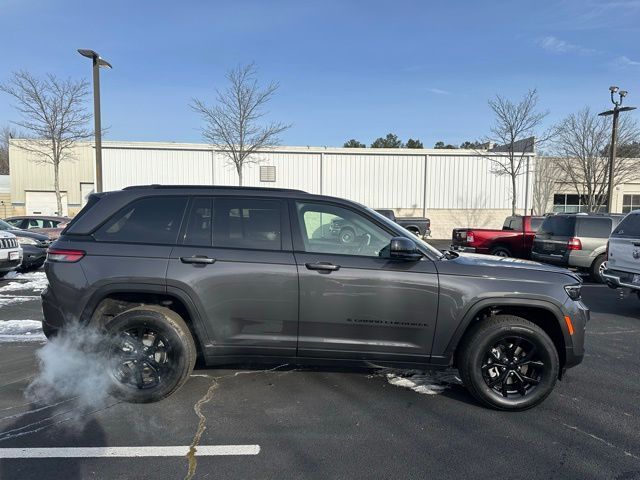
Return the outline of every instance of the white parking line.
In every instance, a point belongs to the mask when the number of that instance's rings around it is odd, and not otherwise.
[[[0,448],[0,459],[47,458],[106,458],[125,457],[129,458],[144,457],[183,457],[188,454],[190,446],[140,446],[138,447],[74,447],[52,448]],[[260,451],[260,445],[203,445],[196,448],[196,457],[210,456],[257,455]]]

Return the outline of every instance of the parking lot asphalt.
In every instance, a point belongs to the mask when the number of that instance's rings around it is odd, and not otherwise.
[[[480,407],[450,375],[442,377],[405,371],[381,372],[365,370],[299,369],[289,364],[272,369],[219,369],[197,368],[184,387],[163,402],[144,405],[124,404],[110,398],[89,408],[79,406],[73,398],[49,404],[32,404],[24,398],[24,391],[37,372],[36,349],[43,347],[42,338],[32,324],[41,319],[38,294],[43,287],[42,273],[0,281],[0,449],[46,448],[45,455],[57,455],[53,448],[75,447],[69,458],[33,458],[37,450],[24,450],[26,458],[0,458],[0,479],[89,478],[267,478],[509,478],[640,479],[640,298],[598,285],[585,285],[583,297],[593,312],[587,335],[587,352],[583,363],[570,371],[543,405],[521,413],[503,413]],[[243,455],[195,456],[196,463],[184,454],[195,441],[200,447],[229,446],[222,453],[248,453]],[[82,458],[96,452],[88,447],[124,447],[117,458]],[[146,458],[144,447],[180,447]],[[28,328],[2,330],[2,322],[22,321]],[[416,391],[401,385],[417,385]],[[102,455],[115,454],[102,448]]]

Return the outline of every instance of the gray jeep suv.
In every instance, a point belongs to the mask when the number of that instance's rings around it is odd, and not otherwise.
[[[43,293],[44,331],[48,337],[71,325],[95,327],[109,333],[114,394],[132,402],[151,402],[167,397],[187,380],[198,355],[208,366],[252,361],[431,368],[457,367],[468,390],[483,404],[503,410],[523,410],[544,401],[565,369],[581,363],[588,311],[580,299],[581,280],[567,270],[520,260],[438,251],[378,213],[355,202],[292,190],[201,186],[143,186],[94,195],[49,250],[45,268],[50,285]],[[344,243],[330,227],[336,218],[357,226],[358,236]]]

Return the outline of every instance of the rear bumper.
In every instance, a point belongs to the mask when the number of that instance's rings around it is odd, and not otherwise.
[[[452,251],[468,253],[476,253],[477,249],[474,247],[465,246],[455,245],[452,244],[450,247]]]
[[[632,282],[634,275],[633,273],[616,270],[606,269],[603,273],[604,280],[607,285],[613,288],[629,288],[633,290],[640,290],[640,284],[633,284]]]
[[[43,316],[43,330],[46,336],[49,337],[53,335],[65,325],[65,317],[62,311],[56,306],[56,302],[52,292],[48,287],[41,293]]]
[[[531,257],[533,261],[550,264],[565,267],[569,266],[569,263],[567,255],[559,255],[545,254],[533,251],[532,250]]]

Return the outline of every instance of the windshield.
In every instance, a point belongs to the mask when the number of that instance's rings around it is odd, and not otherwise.
[[[0,220],[0,231],[13,230],[19,230],[19,229],[2,220]]]
[[[439,259],[444,257],[443,253],[429,244],[425,241],[410,232],[398,224],[392,221],[383,215],[376,211],[370,208],[365,206],[366,210],[377,218],[381,222],[394,228],[395,229],[399,229],[406,233],[408,238],[411,238],[417,244],[421,247],[429,252],[430,254]]]

